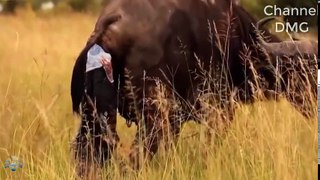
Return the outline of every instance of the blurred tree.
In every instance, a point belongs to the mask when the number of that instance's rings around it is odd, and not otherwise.
[[[36,11],[39,10],[42,4],[43,3],[52,1],[53,2],[55,1],[49,0],[29,0],[29,3],[31,3],[32,9]]]
[[[109,3],[111,0],[101,0],[101,3],[103,6]]]
[[[241,5],[248,11],[256,18],[260,18],[265,16],[263,10],[263,9],[266,5],[273,4],[274,4],[275,0],[244,0],[240,0]]]
[[[79,12],[87,11],[96,12],[101,10],[101,8],[109,2],[111,1],[109,0],[68,0],[68,3],[74,11],[81,11]]]
[[[89,5],[91,4],[89,3],[93,0],[69,0],[69,2],[68,2],[72,9],[76,11],[85,11],[87,10]]]
[[[309,8],[314,7],[312,8],[317,8],[317,1],[313,0],[276,0],[276,4],[277,6],[282,8],[287,7],[304,7]],[[309,22],[309,25],[317,25],[317,16],[312,16],[314,17],[308,16],[287,16],[283,18],[285,19],[284,20],[289,22],[291,23],[296,22],[300,23],[305,21]]]
[[[10,14],[14,14],[17,6],[18,4],[18,0],[11,0],[7,1],[4,5],[4,7],[3,12],[6,13]]]

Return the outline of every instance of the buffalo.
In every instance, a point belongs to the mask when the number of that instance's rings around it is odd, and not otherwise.
[[[310,102],[316,97],[316,85],[314,73],[297,73],[300,79],[296,81],[299,85],[292,83],[292,62],[298,62],[300,71],[305,70],[306,64],[310,67],[315,62],[313,53],[318,54],[312,49],[299,49],[302,45],[295,45],[302,42],[290,41],[284,42],[264,29],[263,38],[261,30],[256,28],[257,20],[234,0],[118,0],[112,2],[105,7],[96,23],[95,29],[75,62],[72,76],[71,91],[74,112],[81,115],[81,126],[75,141],[76,158],[80,160],[91,160],[96,163],[101,164],[109,159],[119,140],[116,130],[117,112],[127,121],[128,125],[135,123],[138,129],[130,157],[135,167],[139,167],[139,141],[143,142],[143,154],[150,158],[157,152],[159,141],[165,137],[170,136],[174,141],[178,136],[181,128],[186,121],[191,120],[201,123],[207,123],[211,127],[218,127],[217,124],[222,124],[222,130],[232,121],[236,103],[253,103],[257,98],[257,94],[269,98],[278,98],[282,93],[305,117],[312,117],[314,113]],[[113,83],[105,80],[106,75],[102,69],[98,70],[93,73],[86,73],[87,51],[96,43],[112,55]],[[214,115],[216,121],[208,123],[204,114]],[[304,61],[303,57],[296,57],[298,51],[309,56],[309,60]],[[311,92],[310,98],[304,98],[302,92]],[[277,73],[279,69],[279,64],[283,65],[284,73]],[[300,86],[292,93],[290,88]],[[306,86],[305,81],[311,85]]]

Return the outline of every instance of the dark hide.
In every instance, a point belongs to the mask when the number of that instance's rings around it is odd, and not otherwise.
[[[105,96],[112,97],[107,103],[117,101],[120,114],[126,119],[135,122],[138,126],[137,138],[132,146],[133,150],[130,156],[135,163],[138,159],[137,141],[140,134],[144,133],[145,150],[150,155],[156,153],[160,139],[164,137],[164,129],[169,128],[172,135],[177,136],[184,121],[191,119],[202,122],[201,111],[205,108],[199,99],[203,94],[213,92],[218,93],[219,97],[214,97],[215,106],[223,112],[224,121],[231,121],[234,109],[230,97],[234,92],[238,101],[247,103],[254,101],[256,93],[249,83],[254,82],[255,75],[250,67],[256,68],[257,74],[267,81],[264,93],[275,91],[277,83],[273,69],[274,65],[267,60],[267,56],[256,46],[258,42],[255,29],[256,20],[241,7],[237,5],[233,5],[227,0],[204,1],[196,0],[141,0],[137,1],[125,0],[120,0],[112,3],[104,10],[96,24],[96,28],[86,46],[77,59],[73,72],[71,93],[73,102],[73,110],[79,113],[79,107],[84,95],[84,88],[86,57],[86,53],[93,43],[97,43],[109,50],[112,55],[112,61],[115,84],[109,87],[111,92],[117,92],[119,99],[111,93]],[[169,105],[162,105],[165,101],[169,103],[172,98],[179,108],[173,108]],[[266,32],[272,42],[280,42],[276,37]],[[213,76],[219,80],[206,83],[208,78]],[[283,89],[287,86],[287,82],[282,83]],[[159,93],[159,89],[165,90],[164,94]],[[164,101],[158,103],[159,96]],[[109,111],[116,111],[115,107]],[[159,83],[163,85],[159,87]]]

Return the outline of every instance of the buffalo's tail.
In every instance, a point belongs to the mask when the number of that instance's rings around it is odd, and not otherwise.
[[[85,82],[85,75],[87,56],[87,51],[89,50],[90,46],[87,45],[81,52],[76,61],[73,69],[71,83],[71,96],[72,100],[73,112],[79,114],[80,110],[80,104],[82,100],[84,94]]]

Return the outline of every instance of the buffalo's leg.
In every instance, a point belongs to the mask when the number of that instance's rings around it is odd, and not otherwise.
[[[146,102],[145,110],[144,113],[145,113],[145,117],[141,120],[139,121],[144,121],[139,123],[138,124],[136,136],[133,143],[131,147],[130,160],[133,164],[134,169],[139,169],[143,162],[144,162],[145,158],[150,159],[152,159],[153,155],[157,152],[162,135],[161,120],[158,116],[160,115],[155,112],[156,107],[155,106],[150,104],[148,106]]]
[[[79,173],[82,174],[88,169],[88,165],[93,164],[103,165],[106,160],[110,159],[112,151],[116,148],[119,138],[116,131],[116,90],[113,86],[107,79],[103,68],[99,68],[88,72],[86,75],[86,83],[85,96],[81,105],[82,107],[82,113],[81,126],[75,141],[76,141],[75,154],[80,166]]]
[[[136,136],[133,143],[131,147],[130,160],[133,165],[134,170],[135,169],[140,169],[141,166],[145,160],[146,159],[147,159],[151,160],[154,155],[157,151],[159,147],[160,140],[162,136],[161,130],[158,126],[157,128],[156,122],[152,122],[148,123],[146,121],[144,129],[140,128],[143,126],[138,126]]]
[[[176,109],[170,109],[169,114],[169,121],[168,126],[164,127],[167,129],[164,131],[163,132],[163,137],[165,145],[165,149],[169,149],[177,145],[178,140],[180,135],[181,130],[183,125],[186,120],[186,116]]]
[[[221,145],[222,141],[225,137],[227,133],[233,119],[235,111],[234,101],[233,100],[234,94],[230,93],[226,93],[219,96],[222,98],[211,96],[208,100],[204,99],[199,102],[201,109],[200,114],[200,123],[202,123],[205,127],[206,125],[206,144],[209,145]],[[230,94],[229,96],[228,98],[228,94]],[[211,100],[216,100],[214,101]]]
[[[136,136],[131,148],[130,159],[135,169],[139,169],[145,159],[150,160],[158,150],[160,142],[164,136],[169,136],[170,133],[172,133],[172,127],[177,126],[175,134],[179,134],[180,126],[178,127],[177,123],[170,123],[169,117],[170,111],[170,103],[164,87],[158,83],[151,82],[145,87],[149,87],[148,88],[145,93],[145,97],[141,107],[142,111],[142,116],[138,123],[137,131]]]
[[[224,110],[220,110],[219,112],[215,112],[218,114],[213,115],[207,119],[207,123],[206,124],[208,129],[206,133],[207,137],[207,144],[212,144],[214,142],[213,144],[215,145],[221,145],[222,140],[223,140],[227,133],[233,119],[233,112],[226,111]]]

